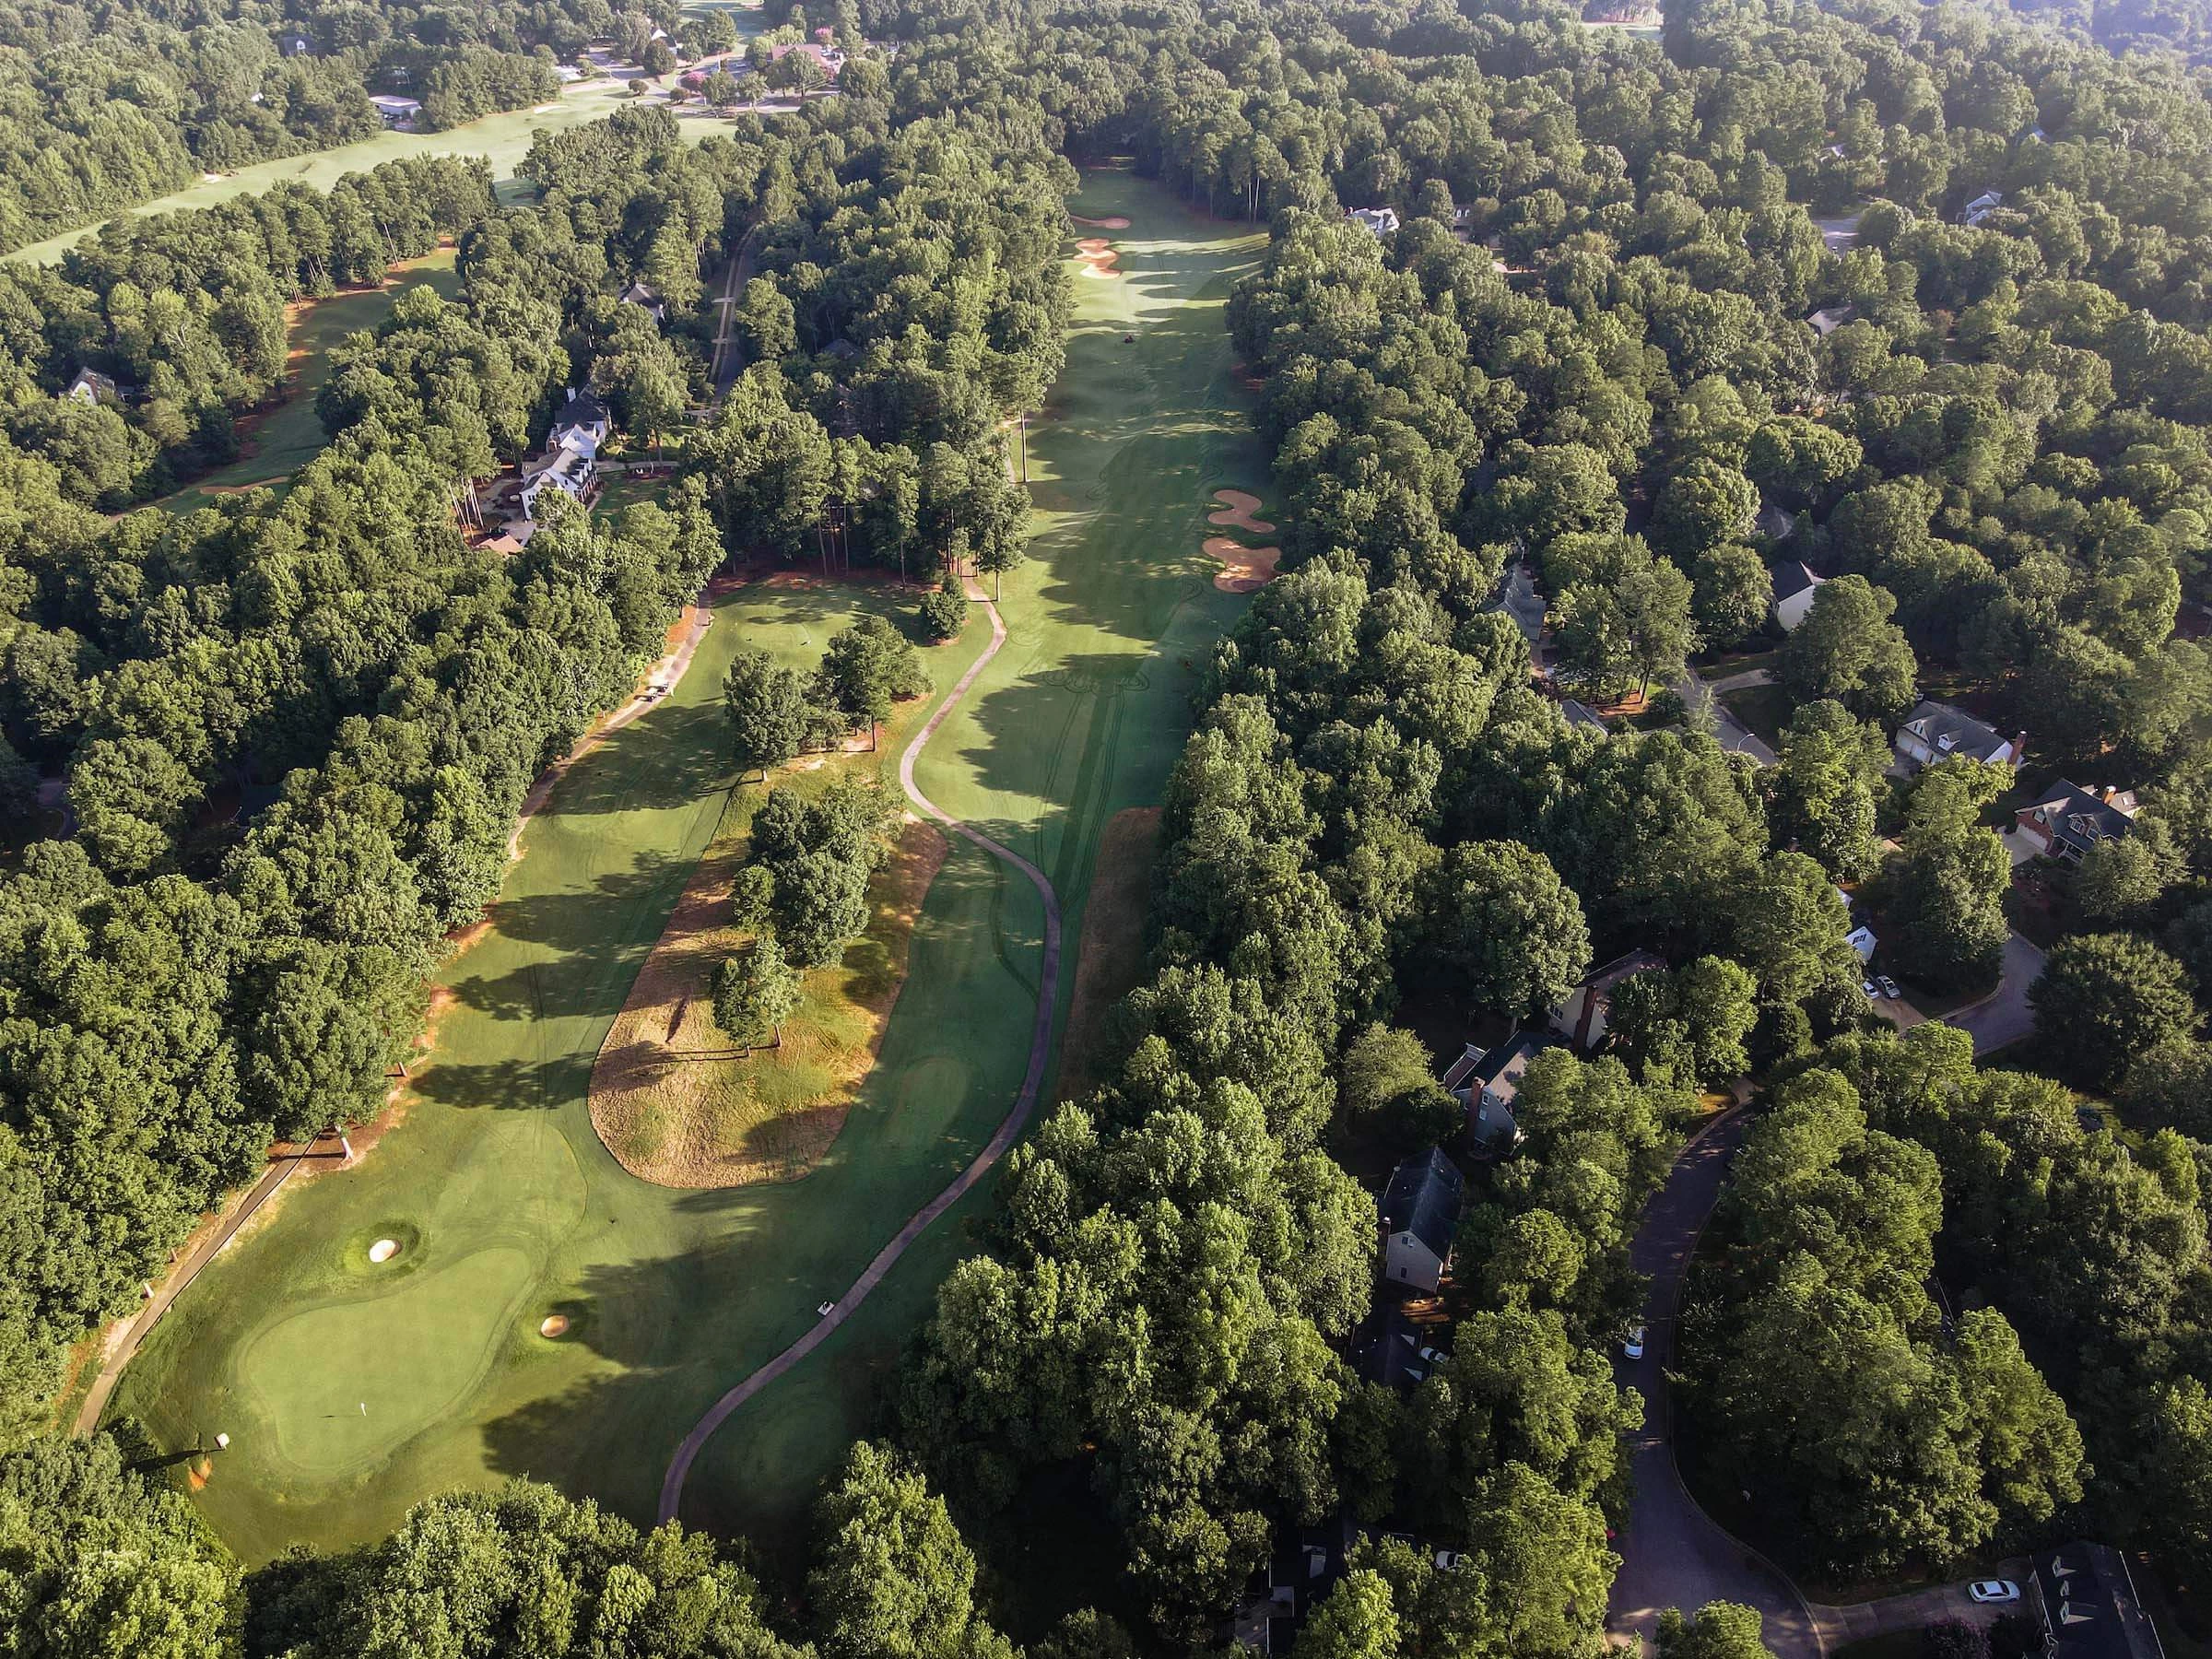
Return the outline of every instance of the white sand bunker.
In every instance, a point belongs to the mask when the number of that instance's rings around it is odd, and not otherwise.
[[[566,1315],[553,1314],[544,1319],[538,1328],[542,1338],[556,1339],[564,1335],[570,1328],[570,1320]]]
[[[371,1263],[380,1265],[388,1262],[399,1253],[401,1244],[394,1239],[386,1238],[376,1241],[370,1248],[368,1254]]]

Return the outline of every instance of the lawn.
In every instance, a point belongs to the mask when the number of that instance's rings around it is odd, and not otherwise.
[[[957,841],[912,933],[909,980],[841,1134],[813,1174],[787,1183],[686,1192],[646,1184],[624,1172],[593,1134],[584,1093],[594,1054],[721,818],[729,775],[721,749],[720,676],[741,642],[809,654],[855,609],[891,604],[888,586],[752,584],[723,597],[688,677],[672,696],[574,767],[526,832],[488,931],[441,976],[450,997],[406,1116],[359,1166],[298,1185],[181,1299],[124,1378],[117,1400],[172,1448],[231,1437],[200,1500],[223,1536],[250,1561],[300,1539],[327,1548],[379,1535],[425,1493],[526,1472],[648,1520],[673,1447],[715,1396],[796,1338],[902,1221],[972,1157],[1015,1098],[1034,1007],[1042,913],[1030,884]],[[924,755],[917,781],[944,807],[1039,863],[1059,891],[1074,951],[1104,825],[1124,807],[1157,804],[1190,720],[1191,695],[1214,641],[1246,602],[1216,590],[1200,550],[1212,488],[1265,489],[1265,467],[1235,383],[1219,308],[1263,245],[1260,234],[1189,214],[1167,194],[1121,174],[1089,174],[1076,211],[1136,219],[1119,241],[1128,277],[1084,281],[1067,375],[1030,443],[1038,515],[1031,563],[1006,581],[1008,642]],[[923,1238],[863,1308],[806,1364],[733,1417],[692,1470],[685,1518],[777,1546],[847,1443],[872,1425],[880,1384],[991,1201],[988,1182]],[[960,641],[929,653],[938,685],[954,681],[989,638],[979,617]],[[390,1263],[369,1263],[365,1244],[390,1236],[404,1244]],[[558,1341],[537,1334],[552,1312],[571,1321]]]
[[[1767,684],[1738,688],[1720,693],[1720,700],[1746,727],[1771,747],[1778,743],[1781,730],[1790,718],[1794,706],[1788,694],[1781,686]]]
[[[241,420],[241,456],[153,503],[184,512],[211,503],[216,494],[286,479],[318,455],[327,437],[314,409],[315,395],[329,376],[331,349],[351,333],[376,328],[388,315],[401,292],[424,282],[450,300],[460,291],[453,249],[441,249],[421,259],[402,263],[381,288],[347,290],[293,307],[289,322],[288,381],[279,402]]]

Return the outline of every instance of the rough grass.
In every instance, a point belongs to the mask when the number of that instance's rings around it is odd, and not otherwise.
[[[1099,1081],[1110,1017],[1114,1006],[1139,981],[1144,966],[1144,928],[1160,829],[1160,807],[1132,807],[1116,814],[1102,832],[1083,922],[1080,950],[1063,1049],[1057,1092],[1063,1099],[1082,1099]]]
[[[869,887],[870,924],[837,963],[804,974],[801,1003],[773,1048],[734,1047],[712,1018],[711,981],[715,967],[750,936],[728,920],[731,882],[747,855],[748,821],[762,794],[756,787],[734,804],[610,1030],[593,1074],[591,1101],[593,1123],[610,1151],[634,1176],[672,1187],[721,1187],[795,1179],[808,1171],[835,1141],[860,1083],[872,1065],[906,974],[912,932],[947,848],[935,828],[908,817]],[[834,767],[777,783],[791,789],[842,771]]]

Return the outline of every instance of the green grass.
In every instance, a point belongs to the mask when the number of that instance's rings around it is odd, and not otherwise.
[[[205,208],[290,182],[326,191],[347,173],[366,171],[383,162],[408,157],[472,156],[484,158],[505,195],[512,194],[513,174],[539,130],[562,130],[602,118],[635,100],[626,83],[600,80],[563,87],[550,107],[500,112],[447,131],[429,133],[382,132],[367,139],[324,150],[252,165],[211,182],[199,182],[142,205],[119,217],[134,217],[189,208]],[[45,265],[54,264],[95,226],[85,226],[14,251],[6,259]],[[693,103],[674,109],[682,132],[694,140],[732,130],[733,124]],[[758,31],[746,27],[747,12],[732,7],[742,34]]]
[[[1769,684],[1744,688],[1720,693],[1720,700],[1748,729],[1771,746],[1778,744],[1780,733],[1793,712],[1793,704],[1787,692],[1780,686]]]
[[[349,334],[380,326],[404,290],[424,282],[450,300],[460,292],[453,249],[441,249],[421,259],[405,263],[383,288],[342,292],[298,308],[288,336],[291,365],[281,402],[258,415],[243,441],[244,454],[154,503],[182,512],[212,503],[217,491],[288,479],[322,452],[327,437],[314,411],[315,396],[330,373],[330,351]]]
[[[528,831],[487,935],[443,974],[453,997],[411,1113],[359,1167],[299,1187],[181,1299],[125,1377],[116,1401],[172,1448],[231,1436],[200,1502],[223,1536],[250,1561],[300,1539],[328,1548],[379,1535],[428,1492],[527,1473],[648,1519],[672,1448],[718,1394],[797,1337],[906,1218],[971,1158],[1012,1102],[1024,1065],[1041,938],[1041,910],[1028,883],[961,841],[931,888],[879,1061],[823,1166],[793,1184],[691,1193],[649,1186],[623,1173],[591,1131],[584,1091],[594,1053],[723,810],[719,677],[740,642],[810,663],[843,618],[892,602],[884,586],[800,589],[755,584],[725,598],[678,692],[577,766]],[[1165,194],[1119,174],[1092,174],[1076,208],[1093,217],[1127,213],[1123,280],[1078,283],[1081,314],[1057,404],[1030,437],[1030,471],[1040,509],[1032,562],[1006,583],[1009,643],[932,742],[918,780],[937,802],[1039,862],[1057,885],[1068,924],[1062,996],[1068,994],[1098,836],[1113,811],[1158,800],[1185,731],[1198,668],[1244,601],[1218,592],[1198,547],[1212,488],[1265,489],[1264,455],[1243,415],[1219,308],[1262,237],[1188,214]],[[692,1471],[685,1518],[777,1543],[852,1439],[874,1426],[880,1384],[991,1201],[988,1183],[920,1241],[863,1309],[809,1362],[733,1418]],[[947,686],[989,638],[981,619],[930,664]],[[366,1241],[406,1230],[414,1243],[382,1271],[365,1268]],[[536,1322],[558,1310],[576,1322],[566,1341],[545,1342]]]

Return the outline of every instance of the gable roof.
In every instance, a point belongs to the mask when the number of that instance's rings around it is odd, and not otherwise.
[[[1774,567],[1771,572],[1775,602],[1780,603],[1821,584],[1822,579],[1814,574],[1802,561],[1791,560]]]
[[[1396,1167],[1379,1206],[1385,1230],[1392,1234],[1410,1233],[1441,1260],[1447,1254],[1458,1224],[1464,1181],[1458,1168],[1436,1147],[1423,1157],[1410,1158]]]
[[[2138,1599],[2124,1559],[2107,1546],[2076,1542],[2034,1559],[2034,1580],[2057,1659],[2162,1659],[2162,1647]]]
[[[2122,837],[2131,831],[2137,805],[2134,793],[2109,789],[2099,794],[2061,779],[2051,786],[2034,805],[2021,811],[2040,821],[2053,836],[2081,853],[2099,841]]]
[[[599,423],[611,423],[610,412],[602,399],[587,389],[570,388],[566,400],[556,415],[552,429],[552,439],[556,439],[565,429]]]
[[[1391,1301],[1381,1304],[1370,1333],[1358,1356],[1359,1374],[1368,1380],[1391,1388],[1407,1387],[1426,1380],[1430,1363],[1420,1356],[1424,1342],[1422,1333],[1406,1316],[1399,1303]]]
[[[1529,1063],[1545,1044],[1534,1033],[1523,1033],[1509,1042],[1494,1046],[1470,1071],[1465,1080],[1473,1100],[1488,1092],[1509,1106],[1517,1096],[1520,1081]]]
[[[1918,703],[1903,724],[1900,731],[1909,733],[1943,756],[1961,755],[1985,760],[1993,759],[2008,743],[1994,729],[1951,705],[1929,700]]]

